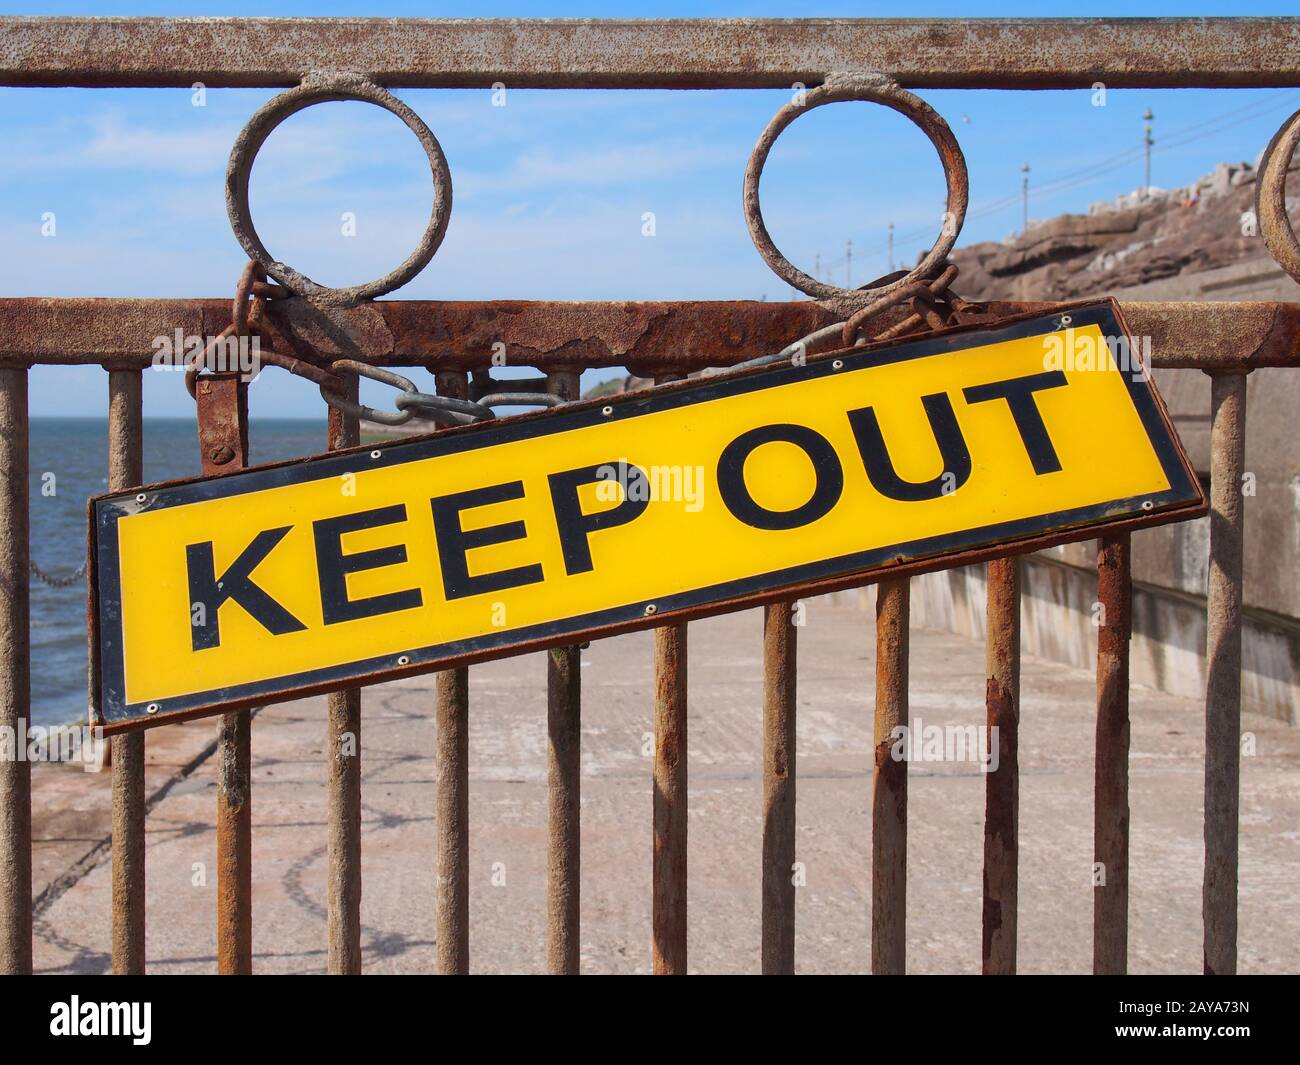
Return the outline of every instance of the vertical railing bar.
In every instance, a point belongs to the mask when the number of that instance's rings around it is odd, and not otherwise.
[[[1130,745],[1129,694],[1131,619],[1131,535],[1124,533],[1101,538],[1098,556],[1098,608],[1097,711],[1095,752],[1093,968],[1095,974],[1118,975],[1127,972],[1129,868],[1129,785],[1128,768]]]
[[[217,932],[218,972],[223,975],[245,975],[251,973],[251,736],[251,712],[246,710],[221,715],[218,731],[218,809],[216,826],[218,871]]]
[[[223,975],[240,975],[252,972],[251,855],[251,709],[222,714],[218,724],[216,840],[217,876],[216,934],[218,972]],[[249,460],[247,382],[237,373],[203,375],[196,383],[201,461],[204,475],[220,474],[244,468]]]
[[[1237,939],[1242,593],[1243,559],[1243,487],[1247,378],[1244,373],[1211,374],[1211,499],[1209,564],[1207,591],[1207,656],[1206,739],[1204,788],[1203,961],[1205,974],[1234,975],[1237,968]]]
[[[437,972],[444,975],[463,975],[469,972],[469,897],[468,668],[462,667],[439,672],[435,680],[435,818],[436,858],[435,943]],[[454,398],[468,399],[468,376],[459,370],[436,373],[437,393]]]
[[[688,775],[688,634],[685,622],[655,629],[654,640],[654,668],[655,672],[652,824],[653,830],[652,865],[652,972],[658,975],[685,975],[687,968]],[[669,373],[655,376],[656,385],[683,379],[681,374]]]
[[[435,925],[436,965],[441,975],[463,975],[469,972],[468,794],[468,668],[460,667],[436,674],[435,743],[436,778],[435,819],[437,875]]]
[[[23,733],[30,713],[28,370],[24,367],[0,367],[0,525],[0,667],[0,725],[16,736]],[[30,762],[24,758],[0,758],[0,974],[26,974],[32,971],[33,950]]]
[[[552,975],[576,975],[579,969],[580,947],[580,662],[580,650],[576,647],[553,648],[548,655],[548,906],[547,969]]]
[[[550,974],[575,975],[579,972],[580,950],[580,904],[581,648],[570,646],[551,649],[547,657],[548,789],[548,910],[547,969]],[[558,368],[547,373],[548,390],[569,402],[580,397],[580,371]]]
[[[782,601],[764,608],[763,799],[762,898],[762,972],[766,975],[786,975],[794,973],[795,943],[795,894],[794,877],[796,814],[796,733],[797,633],[793,613],[798,604]]]
[[[358,975],[362,969],[360,907],[362,888],[361,843],[361,690],[355,687],[328,694],[327,750],[328,800],[327,968],[330,974]],[[331,405],[328,410],[328,446],[331,451],[355,446],[360,442],[359,419]],[[349,374],[345,398],[357,403],[359,380]]]
[[[996,771],[986,771],[982,929],[982,970],[985,975],[1015,974],[1017,958],[1018,874],[1018,728],[1020,713],[1020,626],[1021,566],[1019,557],[995,559],[987,564],[986,722],[990,760],[996,755]]]
[[[111,852],[112,856],[111,917],[112,971],[118,975],[141,975],[145,969],[146,859],[145,756],[145,731],[121,734],[112,741]],[[137,369],[110,369],[108,376],[108,491],[122,491],[143,484],[142,441],[142,372]]]
[[[872,803],[872,971],[876,974],[900,974],[905,971],[907,830],[907,757],[894,758],[900,729],[910,729],[908,706],[909,636],[910,599],[908,578],[888,578],[877,584],[876,661],[876,701],[874,721],[874,771]]]
[[[688,818],[687,697],[688,655],[687,632],[685,622],[657,628],[654,633],[655,689],[654,724],[652,901],[652,971],[658,975],[685,975],[687,964],[687,846]]]

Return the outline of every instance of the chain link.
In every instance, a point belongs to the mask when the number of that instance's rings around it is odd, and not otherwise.
[[[327,363],[305,356],[286,332],[276,326],[268,309],[268,301],[290,295],[282,286],[267,283],[264,269],[250,261],[241,275],[232,306],[232,323],[187,366],[186,386],[194,396],[199,375],[210,367],[209,358],[215,345],[229,337],[255,334],[270,345],[259,350],[260,360],[316,383],[325,402],[349,415],[388,426],[402,426],[418,416],[445,427],[495,419],[495,407],[516,406],[556,407],[564,401],[546,389],[545,379],[499,382],[488,371],[471,374],[470,399],[458,399],[420,391],[412,380],[393,371],[351,359],[337,359]],[[957,265],[945,261],[927,278],[889,290],[841,322],[822,327],[775,353],[737,363],[728,369],[746,369],[779,364],[806,357],[812,348],[836,337],[845,348],[912,335],[921,327],[927,332],[954,326],[980,307],[950,290],[959,272]],[[346,382],[348,375],[368,378],[399,390],[391,412],[349,400]],[[867,337],[867,325],[893,307],[909,303],[911,312],[889,327]],[[886,288],[908,275],[906,271],[894,271],[861,287],[860,292]]]
[[[29,567],[30,575],[41,583],[53,588],[64,588],[73,586],[85,576],[87,569],[86,563],[82,563],[74,572],[67,576],[57,577],[44,572],[34,561],[29,560]]]
[[[321,385],[321,394],[328,404],[352,416],[390,426],[403,425],[418,414],[442,425],[456,425],[495,418],[494,412],[486,406],[475,402],[421,392],[411,380],[392,371],[357,361],[344,359],[330,363],[330,373],[337,375],[349,373],[385,384],[400,390],[395,402],[396,411],[390,412],[354,402]]]
[[[866,323],[891,307],[909,301],[912,312],[893,326],[877,333],[871,339],[878,342],[908,334],[923,322],[929,332],[958,324],[964,315],[978,307],[949,289],[959,272],[958,266],[945,261],[930,279],[911,283],[885,295],[856,312],[845,322],[841,339],[845,346],[855,346],[868,342],[864,336]]]
[[[855,347],[912,334],[922,324],[929,331],[961,324],[967,315],[978,311],[982,305],[966,300],[950,289],[959,272],[957,265],[945,261],[936,270],[931,278],[911,283],[886,293],[853,314],[845,322],[836,322],[810,333],[776,353],[733,364],[728,370],[745,369],[787,363],[807,356],[811,349],[832,338],[838,338],[841,347]],[[911,312],[893,326],[870,337],[864,336],[866,324],[891,308],[905,302],[911,303]],[[907,271],[894,271],[863,286],[859,291],[867,292],[887,286],[907,276]]]
[[[472,398],[468,400],[421,392],[411,380],[390,370],[353,360],[335,360],[328,368],[335,375],[350,373],[386,384],[399,390],[394,402],[396,412],[386,411],[351,401],[322,385],[321,394],[327,403],[353,416],[391,426],[402,425],[418,415],[445,427],[496,419],[495,406],[533,406],[554,407],[563,402],[561,397],[544,390],[544,380],[510,383],[517,391],[506,391],[491,386],[506,384],[492,379],[490,375],[476,376],[470,385]]]
[[[242,272],[233,301],[231,323],[187,364],[185,385],[192,396],[196,396],[198,381],[203,372],[217,370],[211,364],[212,351],[229,337],[259,337],[259,365],[275,365],[316,384],[328,404],[352,416],[389,426],[402,426],[418,416],[445,427],[495,419],[494,408],[508,406],[558,406],[563,399],[546,390],[545,378],[506,382],[494,380],[488,372],[472,374],[471,398],[464,400],[420,391],[412,380],[388,369],[351,359],[325,360],[303,352],[293,338],[276,324],[267,301],[288,298],[293,294],[281,286],[267,282],[264,268],[251,260]],[[364,377],[398,389],[393,411],[383,410],[348,399],[348,376]]]
[[[186,386],[191,396],[195,396],[199,377],[205,370],[214,371],[219,368],[211,366],[212,355],[217,346],[231,337],[258,337],[258,370],[264,365],[274,365],[323,387],[342,391],[345,386],[343,379],[321,363],[303,353],[286,332],[277,327],[268,309],[268,300],[291,298],[292,294],[280,285],[268,283],[262,266],[250,261],[243,269],[232,304],[232,321],[220,334],[206,343],[202,352],[189,363],[186,372]]]

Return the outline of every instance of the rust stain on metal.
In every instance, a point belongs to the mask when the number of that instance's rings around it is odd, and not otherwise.
[[[988,88],[1083,88],[1100,79],[1111,87],[1283,86],[1300,85],[1300,21],[1293,18],[1033,19],[542,20],[498,19],[8,17],[0,19],[0,85],[186,87],[199,80],[211,87],[296,85],[307,70],[322,73],[363,72],[388,87],[489,87],[497,80],[521,88],[787,88],[796,81],[813,86],[829,71],[882,72],[911,87]]]
[[[217,971],[223,975],[247,974],[252,972],[251,865],[251,710],[238,710],[221,715],[218,731],[216,840],[217,862]],[[248,462],[248,425],[247,384],[235,373],[220,373],[199,378],[196,391],[201,459],[204,473],[210,475],[242,469]],[[211,456],[229,448],[233,456],[224,462],[215,462]]]
[[[437,972],[443,976],[469,973],[469,675],[463,666],[435,674],[435,841],[436,869],[435,944]],[[437,374],[437,393],[456,399],[468,399],[469,390],[467,376],[464,372],[448,371]]]
[[[900,974],[905,972],[908,758],[895,756],[899,728],[911,728],[908,702],[910,598],[907,577],[888,577],[877,584],[876,629],[876,700],[874,720],[875,766],[872,794],[872,877],[871,946],[873,975]]]
[[[330,974],[357,975],[362,969],[360,904],[362,892],[361,829],[362,802],[361,691],[357,687],[329,693],[327,704],[327,782],[328,804],[327,843],[327,969]],[[327,445],[332,451],[354,446],[361,442],[358,419],[331,405],[327,423]],[[353,375],[346,380],[345,398],[356,402],[360,381]]]
[[[576,975],[580,967],[580,869],[581,685],[580,652],[575,646],[554,647],[547,656],[548,774],[548,926],[546,946],[547,970],[551,975]]]
[[[435,734],[435,763],[437,770],[435,797],[435,836],[436,870],[435,943],[437,970],[440,975],[457,975],[469,973],[469,961],[468,706],[468,669],[458,668],[436,673]]]
[[[687,972],[688,768],[687,741],[688,719],[688,632],[685,622],[655,629],[654,652],[654,757],[652,773],[652,971],[657,975],[683,975]],[[683,375],[669,371],[655,374],[656,385],[683,379]]]
[[[812,302],[712,301],[646,302],[484,301],[382,301],[362,307],[314,311],[292,300],[272,303],[270,312],[309,348],[378,365],[470,370],[490,368],[494,342],[506,342],[508,362],[546,369],[565,367],[624,367],[644,377],[724,366],[775,351],[838,320],[834,314]],[[230,323],[230,299],[176,300],[0,298],[0,366],[25,367],[32,364],[112,364],[118,368],[147,368],[154,362],[153,337],[182,334],[216,335]],[[1134,335],[1151,337],[1154,367],[1213,370],[1300,367],[1300,302],[1164,302],[1120,301],[1119,306]],[[1041,301],[993,301],[962,317],[972,325],[1029,312],[1051,312],[1070,305]],[[899,324],[911,310],[894,307],[872,323],[885,330]]]
[[[251,889],[251,810],[249,789],[251,712],[245,710],[226,714],[220,718],[218,734],[218,789],[216,823],[217,879],[217,950],[218,972],[223,975],[249,974],[252,968]]]
[[[392,355],[394,351],[394,339],[385,317],[375,304],[363,304],[348,308],[321,304],[301,297],[278,301],[267,310],[277,326],[282,327],[292,340],[322,356],[333,358],[380,360]]]
[[[199,413],[198,430],[203,471],[207,475],[238,471],[248,464],[248,441],[246,385],[238,380],[236,375],[210,375],[200,379],[197,396]],[[244,398],[238,401],[233,394],[237,389],[243,393]]]
[[[581,768],[581,649],[571,645],[552,648],[547,657],[548,801],[548,896],[547,971],[554,975],[578,975],[580,967],[581,941],[580,816]],[[565,401],[577,400],[580,390],[579,373],[572,368],[555,368],[547,376],[548,389]]]
[[[1105,876],[1094,884],[1093,965],[1095,974],[1124,974],[1127,970],[1127,952],[1129,861],[1129,783],[1128,764],[1130,744],[1129,699],[1130,644],[1132,619],[1131,544],[1129,535],[1102,537],[1098,555],[1098,600],[1101,611],[1098,637],[1094,804],[1094,861]]]
[[[142,975],[145,971],[146,836],[145,831],[145,735],[124,735],[112,741],[111,860],[111,911],[112,968],[115,975]],[[142,452],[143,448],[142,371],[113,369],[109,372],[108,479],[110,491],[121,491],[143,484]]]
[[[1012,974],[1016,971],[1018,908],[1018,729],[1020,714],[1020,624],[1021,574],[1019,557],[992,560],[987,567],[986,726],[989,738],[988,751],[998,757],[996,771],[985,772],[985,798],[982,953],[984,974]]]
[[[1237,967],[1241,673],[1244,501],[1241,487],[1245,453],[1246,381],[1245,374],[1213,374],[1211,394],[1211,498],[1209,566],[1207,594],[1206,754],[1204,772],[1203,966],[1205,974],[1235,974]]]
[[[655,630],[654,748],[652,818],[653,834],[652,859],[652,971],[657,975],[685,975],[687,963],[687,843],[688,819],[687,706],[687,632],[685,624],[661,627]]]
[[[761,942],[762,973],[769,975],[793,973],[795,952],[795,891],[793,869],[795,858],[797,761],[797,631],[792,603],[783,601],[765,607],[763,633],[764,688],[763,721],[763,824]]]
[[[15,734],[30,717],[28,378],[26,369],[0,368],[0,467],[5,475],[0,481],[0,585],[5,593],[0,598],[0,725]],[[26,758],[0,757],[0,975],[30,974],[33,956],[31,821],[31,763]]]

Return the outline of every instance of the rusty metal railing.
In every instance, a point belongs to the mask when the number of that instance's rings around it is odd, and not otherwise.
[[[1300,19],[669,22],[0,18],[0,86],[297,86],[305,70],[388,88],[475,86],[653,88],[817,87],[830,71],[903,100],[902,87],[1049,88],[1108,86],[1300,86]],[[603,303],[394,301],[330,308],[327,330],[309,300],[290,299],[277,309],[277,326],[327,359],[427,368],[444,398],[471,399],[470,373],[489,368],[494,342],[508,337],[512,363],[537,367],[560,398],[575,398],[581,369],[615,365],[660,382],[750,359],[820,330],[831,334],[847,314],[842,291],[822,303],[690,302]],[[1204,968],[1215,973],[1235,972],[1242,583],[1242,473],[1246,376],[1257,367],[1300,367],[1300,303],[1121,303],[1133,333],[1151,338],[1153,367],[1204,371],[1212,377],[1211,517],[1205,787]],[[118,491],[142,482],[141,372],[152,363],[154,335],[218,335],[232,320],[229,300],[0,299],[0,725],[18,726],[30,709],[27,371],[33,364],[97,364],[108,370],[109,489]],[[1109,872],[1094,904],[1094,972],[1124,972],[1128,937],[1128,687],[1131,587],[1129,536],[1101,540],[1098,597],[1105,609],[1098,650],[1094,854]],[[1016,969],[1020,563],[1004,559],[989,563],[987,722],[1001,737],[1001,769],[986,779],[983,970],[992,974]],[[872,887],[872,971],[905,969],[907,762],[888,757],[892,728],[908,721],[908,584],[886,579],[878,587]],[[764,608],[762,966],[770,974],[794,969],[796,634],[787,603]],[[655,631],[652,893],[654,971],[686,972],[687,626],[675,623]],[[576,649],[550,651],[548,662],[549,804],[548,969],[576,973],[579,941],[580,680]],[[468,971],[468,682],[465,668],[437,675],[436,958],[441,973]],[[338,758],[340,735],[361,736],[361,692],[352,689],[329,697],[328,964],[330,972],[360,972],[360,758]],[[113,749],[112,948],[115,973],[144,972],[144,733],[119,736]],[[229,840],[219,843],[221,969],[250,969],[248,716],[223,723],[221,810]],[[30,972],[32,965],[30,764],[17,759],[0,762],[0,972]],[[1260,225],[1266,245],[1291,276],[1300,276],[1300,254],[1280,190],[1300,129],[1296,115],[1274,139],[1260,182]],[[327,444],[334,449],[356,442],[357,420],[332,406]],[[973,321],[1050,308],[1047,303],[997,302],[981,305]],[[897,328],[913,311],[894,305],[872,327]]]

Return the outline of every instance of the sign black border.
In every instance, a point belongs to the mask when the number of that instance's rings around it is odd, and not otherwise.
[[[780,365],[693,379],[650,391],[579,403],[564,408],[238,471],[222,476],[183,480],[90,499],[90,648],[92,659],[91,722],[111,732],[303,696],[352,683],[362,684],[535,649],[742,608],[789,595],[832,578],[863,585],[898,571],[891,564],[927,562],[931,569],[979,560],[972,556],[950,561],[949,554],[1004,547],[980,557],[1020,553],[1053,543],[1090,538],[1116,522],[1134,528],[1203,515],[1207,503],[1149,377],[1118,369],[1171,487],[1163,492],[1111,501],[863,551],[655,599],[652,617],[639,602],[524,628],[502,631],[267,680],[174,697],[151,704],[125,704],[117,521],[124,516],[488,447],[843,373],[1054,332],[1062,313],[1070,313],[1072,328],[1097,325],[1105,336],[1129,336],[1113,300],[1063,306],[1049,314],[1036,312],[997,324],[954,329],[916,340],[828,353],[808,360],[804,366]]]

